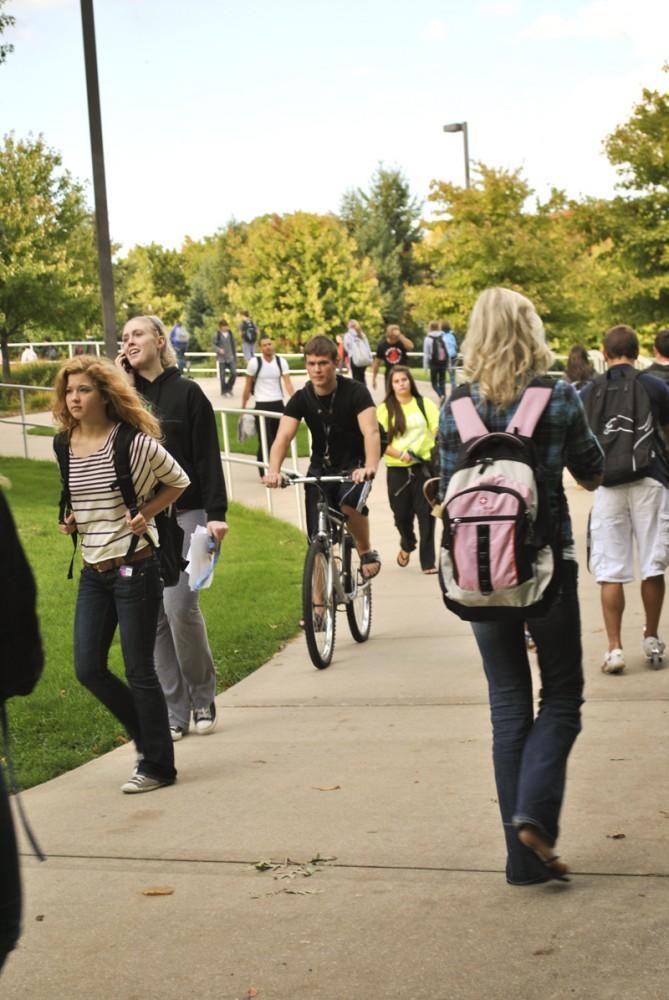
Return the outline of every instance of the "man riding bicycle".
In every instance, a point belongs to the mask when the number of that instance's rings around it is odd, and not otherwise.
[[[380,437],[375,407],[370,393],[363,384],[337,375],[337,345],[326,335],[316,335],[309,340],[304,349],[305,363],[309,381],[289,399],[284,411],[270,455],[268,472],[263,481],[268,487],[275,488],[281,485],[281,466],[303,418],[312,435],[312,450],[308,472],[310,476],[350,475],[353,482],[326,486],[330,505],[341,510],[346,517],[360,556],[362,574],[367,580],[377,575],[381,567],[380,555],[371,546],[366,500],[380,459]],[[308,534],[311,538],[316,529],[318,490],[313,486],[306,486],[305,495]]]

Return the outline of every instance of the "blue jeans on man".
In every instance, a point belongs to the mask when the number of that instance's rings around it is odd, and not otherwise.
[[[102,572],[86,566],[82,569],[75,613],[74,636],[75,673],[78,679],[119,721],[134,741],[140,758],[138,772],[168,783],[176,778],[173,743],[170,734],[166,702],[154,666],[154,644],[163,588],[157,558],[151,558],[132,564],[130,577],[122,575],[119,567]],[[107,657],[118,624],[127,684],[108,669]]]
[[[574,561],[564,560],[561,564],[560,591],[545,617],[528,619],[529,630],[535,642],[542,685],[538,714],[534,716],[531,674],[522,622],[475,622],[472,626],[488,681],[493,731],[493,759],[499,806],[506,838],[507,854],[506,874],[508,883],[523,885],[546,880],[545,870],[532,852],[518,840],[517,831],[524,823],[534,825],[549,843],[554,844],[559,833],[559,817],[565,789],[567,757],[580,730],[583,681],[580,616],[577,592],[578,567]]]

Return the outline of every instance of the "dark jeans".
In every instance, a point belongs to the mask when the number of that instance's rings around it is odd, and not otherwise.
[[[431,514],[429,505],[422,492],[422,488],[425,481],[421,466],[397,467],[387,466],[387,487],[390,506],[393,512],[395,523],[400,535],[400,546],[406,552],[413,552],[417,546],[416,536],[414,528],[414,518],[418,520],[420,543],[419,553],[422,570],[430,569],[435,566],[435,519]]]
[[[537,859],[517,838],[517,829],[524,823],[531,823],[541,831],[550,844],[554,844],[559,834],[559,819],[564,793],[568,755],[580,730],[583,683],[580,616],[577,592],[577,563],[565,560],[561,565],[562,575],[560,591],[547,616],[528,620],[529,630],[536,644],[541,683],[538,714],[534,718],[531,675],[522,623],[485,622],[472,624],[488,681],[493,731],[493,758],[499,805],[506,838],[507,854],[506,876],[511,884],[527,884],[546,880]]]
[[[21,904],[21,889],[16,838],[3,773],[0,765],[0,970],[8,954],[16,945],[20,932]]]
[[[366,366],[357,366],[350,360],[350,366],[351,376],[353,380],[366,384],[365,374],[366,370]]]
[[[267,442],[267,457],[269,458],[270,451],[278,430],[279,420],[272,418],[266,418],[265,423]],[[259,402],[255,402],[255,409],[264,410],[280,413],[284,413],[284,405],[282,400],[271,400],[273,401]],[[260,429],[260,419],[256,418],[257,431],[259,442],[257,453],[257,462],[263,462],[262,443]],[[265,471],[264,467],[259,467],[259,473],[262,477]]]
[[[176,775],[166,702],[155,671],[153,654],[162,589],[157,559],[151,558],[132,565],[132,576],[121,576],[118,568],[102,573],[84,566],[81,574],[75,616],[74,636],[75,670],[77,678],[119,720],[135,743],[140,757],[139,771],[157,779],[171,781]],[[118,623],[127,685],[107,668],[108,652]]]
[[[445,392],[446,364],[430,365],[430,374],[432,387],[441,400],[445,397]]]
[[[236,379],[236,361],[223,361],[219,360],[218,365],[221,394],[227,394],[232,392]]]

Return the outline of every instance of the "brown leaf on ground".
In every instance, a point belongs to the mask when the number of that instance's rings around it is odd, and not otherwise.
[[[327,786],[312,786],[313,789],[326,792],[332,791],[339,790],[342,788],[338,783],[337,785]]]
[[[260,991],[256,987],[252,986],[247,990],[246,996],[249,998],[254,998],[258,996]]]
[[[607,839],[613,839],[618,840],[627,838],[625,837],[627,836],[623,833],[615,833],[613,834],[607,834]]]
[[[173,887],[165,886],[158,886],[154,887],[150,887],[142,890],[142,894],[146,896],[166,896],[174,894],[175,890]]]
[[[660,814],[666,818],[668,818],[669,820],[669,812],[668,812],[664,810],[659,810]]]
[[[532,956],[540,956],[553,954],[555,952],[555,948],[551,946],[540,948],[532,952]]]

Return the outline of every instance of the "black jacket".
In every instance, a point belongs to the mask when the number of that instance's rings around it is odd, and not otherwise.
[[[191,483],[177,501],[178,510],[205,509],[208,520],[225,520],[227,508],[227,496],[222,468],[215,416],[212,406],[196,381],[182,377],[178,367],[169,367],[151,382],[135,374],[136,389],[146,399],[150,410],[159,418],[165,438],[165,446],[189,476]]]

